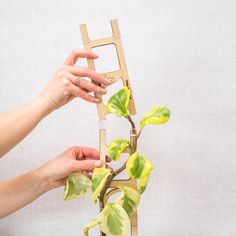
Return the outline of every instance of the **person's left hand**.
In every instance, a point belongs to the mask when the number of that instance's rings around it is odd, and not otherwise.
[[[99,152],[97,149],[86,147],[76,147],[76,146],[68,149],[57,157],[51,160],[38,169],[36,171],[40,177],[44,181],[42,182],[47,182],[50,186],[52,188],[58,187],[64,185],[66,177],[70,174],[74,172],[80,171],[84,171],[88,173],[92,173],[94,168],[101,167],[102,163],[99,159]],[[111,161],[111,157],[107,157],[107,162]],[[108,168],[112,167],[107,166]]]

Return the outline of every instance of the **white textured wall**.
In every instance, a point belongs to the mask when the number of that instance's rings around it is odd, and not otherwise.
[[[236,71],[236,3],[232,0],[219,1],[215,0],[181,1],[168,0],[122,1],[98,1],[82,0],[78,1],[60,0],[37,1],[33,0],[0,0],[0,111],[5,111],[33,98],[38,94],[71,49],[83,47],[78,24],[88,23],[96,36],[106,36],[110,30],[109,19],[118,18],[130,77],[138,113],[135,119],[139,120],[145,112],[155,105],[167,105],[173,114],[168,125],[157,127],[146,127],[139,144],[140,152],[150,157],[155,164],[156,170],[151,179],[149,187],[142,198],[139,217],[139,236],[236,236],[236,150],[235,146],[236,110],[235,99],[236,87],[235,79]],[[0,181],[4,181],[40,165],[72,145],[87,145],[97,147],[98,138],[96,106],[77,100],[47,117],[26,139],[0,161]],[[74,236],[81,235],[83,225],[96,216],[97,207],[90,204],[89,198],[78,201],[64,202],[62,198],[63,188],[47,193],[35,202],[14,214],[0,221],[0,236],[41,236],[52,235],[63,236],[67,235]],[[108,127],[116,134],[121,135],[120,127],[127,129],[126,123],[118,123],[118,119],[112,119]],[[99,235],[95,229],[91,235]]]

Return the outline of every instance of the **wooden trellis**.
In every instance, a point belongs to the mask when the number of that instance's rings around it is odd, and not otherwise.
[[[128,109],[131,115],[135,115],[136,113],[135,105],[132,92],[127,70],[125,59],[121,43],[120,34],[119,28],[117,20],[111,20],[112,36],[107,38],[92,40],[89,38],[87,28],[85,24],[80,25],[80,29],[84,46],[84,48],[88,50],[92,50],[93,48],[108,45],[114,45],[116,49],[119,65],[120,66],[119,70],[102,73],[106,76],[104,77],[110,78],[112,83],[115,83],[121,79],[123,83],[123,85],[128,87],[130,91],[130,100],[128,105]],[[95,96],[100,99],[101,102],[97,104],[97,108],[99,119],[99,141],[100,159],[103,163],[105,167],[105,163],[107,151],[106,134],[106,130],[105,123],[106,117],[109,113],[106,108],[102,100],[102,95],[95,93]],[[129,186],[136,189],[137,187],[137,183],[135,179],[120,179],[112,181],[109,187],[109,192],[105,195],[104,202],[106,203],[111,195],[119,191],[117,188],[119,186]],[[137,230],[138,226],[137,215],[137,211],[131,218],[131,236],[137,236],[138,234]],[[95,65],[93,59],[87,59],[88,67],[91,69],[95,70]],[[130,141],[132,145],[135,133],[134,134],[131,129]],[[125,151],[126,153],[130,153],[131,151],[128,147]],[[93,81],[93,83],[100,85],[97,81]]]

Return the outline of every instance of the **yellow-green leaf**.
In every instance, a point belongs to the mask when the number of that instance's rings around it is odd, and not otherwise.
[[[64,200],[70,200],[77,199],[81,197],[87,193],[91,186],[91,182],[89,178],[86,174],[82,173],[71,173],[67,178],[64,190]]]
[[[130,187],[124,186],[120,186],[118,187],[122,192],[122,193],[118,198],[116,201],[118,203],[122,206],[128,215],[130,216],[134,213],[135,213],[137,208],[140,201],[140,196],[138,192],[134,189]]]
[[[93,220],[87,224],[84,228],[83,233],[84,236],[89,236],[89,230],[99,224],[99,220],[98,219],[94,219],[96,220]]]
[[[130,141],[119,138],[116,138],[118,139],[115,139],[109,144],[108,151],[109,154],[114,161],[118,160],[121,155],[129,143],[129,142]]]
[[[136,152],[130,156],[126,164],[126,168],[127,172],[131,178],[143,179],[141,178],[143,178],[152,171],[154,167],[153,164],[149,161],[147,157],[143,156],[142,156],[137,152]]]
[[[108,110],[112,113],[116,114],[118,116],[122,116],[127,117],[128,115],[128,109],[127,109],[129,102],[130,94],[130,90],[127,88],[129,87],[125,87],[121,89],[111,97],[108,101],[107,106],[106,106]]]
[[[168,121],[170,116],[170,111],[165,107],[156,107],[152,109],[151,109],[143,118],[140,123],[140,129],[143,129],[144,125],[149,124],[162,124]]]
[[[105,183],[107,178],[109,175],[111,171],[112,170],[102,167],[100,168],[95,168],[93,172],[92,179],[92,189],[93,193],[92,197],[92,201],[95,203]]]
[[[88,223],[84,228],[83,234],[84,236],[88,236],[89,234],[89,230],[97,225],[99,225],[100,230],[108,236],[126,236],[129,230],[130,225],[130,221],[129,217],[126,212],[122,207],[121,205],[116,202],[112,202],[105,205],[104,209],[99,214],[98,218]]]
[[[129,230],[130,225],[130,221],[129,217],[126,212],[122,207],[121,205],[116,202],[112,203],[108,203],[105,207],[100,214],[99,219],[100,219],[100,223],[99,225],[102,232],[109,236],[126,236]]]
[[[142,177],[144,178],[140,180],[137,187],[138,192],[141,194],[145,191],[147,185],[150,177],[150,173],[148,174],[144,177]]]

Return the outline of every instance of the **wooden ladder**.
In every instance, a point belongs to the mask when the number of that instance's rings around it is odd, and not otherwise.
[[[80,25],[80,29],[84,46],[84,48],[88,50],[92,50],[93,48],[108,45],[114,45],[116,49],[119,65],[120,66],[119,70],[102,73],[106,76],[104,77],[111,79],[112,84],[115,83],[121,79],[123,83],[123,85],[128,87],[130,91],[130,100],[128,105],[128,109],[131,115],[135,115],[136,113],[135,105],[132,92],[127,70],[125,59],[121,43],[120,34],[119,28],[117,20],[111,20],[112,36],[107,38],[92,40],[89,39],[87,28],[85,24]],[[100,159],[105,167],[106,156],[107,154],[106,131],[105,122],[107,116],[110,112],[106,108],[102,100],[102,95],[95,93],[95,97],[99,98],[101,102],[97,104],[97,108],[99,119],[99,143]],[[109,192],[105,195],[104,199],[104,203],[106,204],[110,196],[115,193],[119,191],[118,186],[128,186],[137,189],[137,183],[135,179],[121,179],[112,181],[109,187]],[[131,236],[138,236],[137,227],[138,227],[137,212],[131,216]],[[88,67],[91,69],[95,70],[95,65],[93,59],[87,59]],[[133,135],[131,130],[130,140],[131,144],[133,141]],[[129,154],[131,150],[128,148],[124,151]],[[101,85],[97,82],[93,81],[94,84]]]

